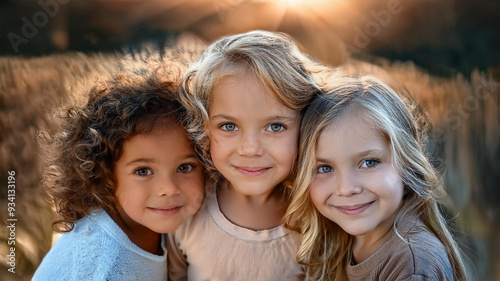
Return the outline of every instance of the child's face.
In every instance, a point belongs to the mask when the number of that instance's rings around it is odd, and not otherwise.
[[[287,178],[291,170],[298,148],[299,118],[298,112],[287,107],[277,100],[273,95],[252,73],[248,71],[223,78],[214,90],[213,97],[209,111],[208,133],[210,141],[210,151],[213,162],[218,170],[238,193],[248,196],[268,196],[274,188]]]
[[[316,173],[310,188],[310,195],[313,202],[320,213],[343,228],[346,232],[358,238],[362,237],[376,240],[382,237],[391,227],[402,201],[403,193],[403,183],[398,173],[393,167],[392,154],[389,141],[377,131],[355,115],[356,110],[341,117],[323,131],[318,141],[316,154]]]
[[[160,130],[147,135],[143,134],[136,135],[124,142],[122,156],[115,164],[114,173],[116,180],[116,186],[115,195],[117,199],[119,214],[131,228],[143,229],[142,225],[156,233],[166,233],[174,231],[184,220],[194,214],[201,206],[204,195],[204,178],[202,165],[196,158],[189,140],[186,135],[185,131],[180,125]]]

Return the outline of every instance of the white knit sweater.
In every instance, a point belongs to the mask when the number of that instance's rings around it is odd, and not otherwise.
[[[105,211],[99,209],[75,223],[74,229],[70,232],[62,235],[58,241],[45,257],[35,273],[32,280],[36,281],[43,280],[58,281],[79,280],[77,281],[88,280],[96,281],[103,280],[115,281],[136,280],[166,280],[167,267],[166,262],[167,253],[165,245],[165,239],[162,234],[162,247],[165,253],[161,256],[155,255],[143,250],[133,243],[122,230]]]

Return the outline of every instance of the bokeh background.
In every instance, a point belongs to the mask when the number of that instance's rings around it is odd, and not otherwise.
[[[385,0],[288,0],[221,0],[167,0],[3,0],[0,5],[0,274],[0,280],[30,280],[35,269],[51,246],[52,236],[50,225],[54,216],[45,194],[40,185],[42,166],[36,136],[40,130],[54,129],[52,115],[55,107],[65,104],[77,104],[85,100],[87,90],[97,81],[124,69],[156,67],[160,63],[170,64],[177,70],[171,75],[177,75],[198,57],[205,46],[221,36],[259,29],[285,32],[295,38],[309,54],[325,64],[354,73],[374,73],[407,89],[430,115],[433,127],[428,149],[434,163],[442,169],[450,197],[442,204],[470,261],[476,280],[500,280],[500,203],[500,89],[500,1],[478,0]],[[16,274],[8,272],[9,240],[7,194],[8,171],[16,171],[15,215],[17,219],[15,233]]]

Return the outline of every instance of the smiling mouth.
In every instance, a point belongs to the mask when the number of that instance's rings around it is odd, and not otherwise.
[[[264,168],[258,167],[242,167],[234,166],[235,169],[242,174],[246,176],[254,177],[262,175],[270,169],[269,167]]]
[[[332,206],[335,208],[345,215],[357,215],[362,213],[363,212],[372,205],[375,201],[372,201],[364,204],[360,204],[347,206]]]
[[[158,214],[163,215],[174,215],[178,213],[181,209],[183,207],[181,204],[180,206],[176,206],[156,208],[148,207],[148,209]]]

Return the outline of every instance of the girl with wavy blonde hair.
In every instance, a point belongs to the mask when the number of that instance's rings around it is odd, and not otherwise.
[[[338,76],[330,80],[323,95],[317,96],[308,107],[303,117],[300,132],[299,158],[292,193],[292,199],[285,217],[288,226],[300,230],[302,241],[297,257],[299,262],[307,266],[307,280],[466,280],[468,274],[458,246],[452,235],[440,210],[438,203],[446,194],[440,175],[433,167],[424,153],[422,117],[415,106],[395,93],[390,87],[370,76],[356,77]]]
[[[169,236],[169,280],[300,280],[303,272],[295,257],[300,241],[298,234],[283,227],[282,218],[288,205],[289,177],[297,156],[300,118],[305,107],[319,90],[310,73],[315,63],[302,53],[296,43],[286,34],[263,31],[254,31],[222,38],[209,46],[200,59],[186,72],[180,91],[181,101],[188,111],[189,122],[188,129],[203,157],[204,163],[214,177],[206,186],[206,200],[199,212]]]

